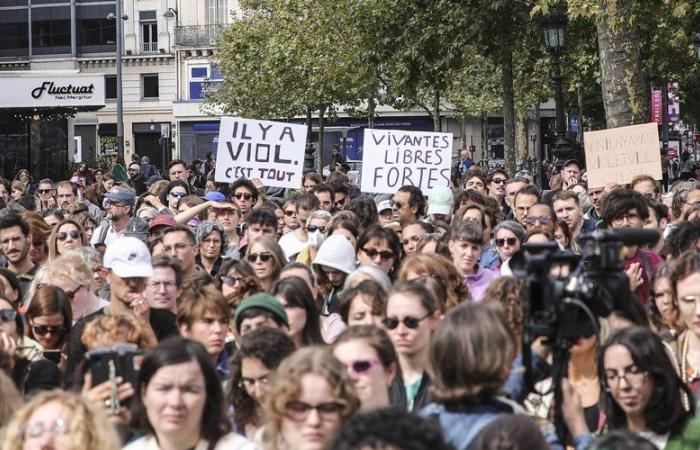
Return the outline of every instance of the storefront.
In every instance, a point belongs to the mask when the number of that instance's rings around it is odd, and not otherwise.
[[[0,156],[0,176],[12,179],[20,168],[28,168],[35,180],[47,177],[57,180],[65,179],[69,174],[70,164],[73,160],[77,142],[82,143],[82,139],[76,139],[73,117],[80,111],[95,111],[105,106],[105,95],[104,76],[100,74],[83,74],[76,71],[21,71],[19,72],[0,72]]]

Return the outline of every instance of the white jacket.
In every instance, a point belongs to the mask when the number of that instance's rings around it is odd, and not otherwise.
[[[242,436],[234,433],[230,433],[219,440],[213,450],[260,450],[257,444],[254,443]],[[140,438],[128,444],[123,450],[161,450],[154,435],[149,435]],[[193,450],[208,450],[208,444],[206,440],[201,439]]]

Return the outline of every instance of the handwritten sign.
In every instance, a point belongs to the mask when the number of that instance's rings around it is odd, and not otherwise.
[[[218,141],[215,182],[230,183],[241,178],[259,178],[265,186],[289,188],[299,188],[302,180],[304,153],[307,126],[282,122],[265,121],[232,117],[222,117]]]
[[[364,145],[362,163],[362,172],[361,191],[371,193],[394,193],[401,187],[407,185],[417,186],[426,194],[436,186],[449,186],[453,139],[453,133],[403,131],[402,130],[364,129]]]
[[[656,179],[662,179],[659,145],[658,128],[656,123],[645,124],[584,133],[585,150],[588,179],[588,187],[602,187],[609,182],[615,182],[619,184],[629,183],[635,176],[643,174],[649,175]]]

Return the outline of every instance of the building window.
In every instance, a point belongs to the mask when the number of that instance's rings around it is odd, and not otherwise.
[[[105,75],[105,98],[109,100],[117,98],[117,79],[116,75]]]
[[[115,14],[115,4],[111,5],[77,5],[76,20],[78,53],[92,53],[107,52],[111,53],[116,51],[116,21],[106,19],[110,13]]]
[[[158,52],[158,35],[156,11],[139,11],[139,19],[141,34],[141,51],[145,53]]]
[[[29,38],[28,9],[26,7],[22,9],[5,10],[0,13],[0,34],[3,38],[0,41],[0,57],[24,57],[28,56]]]
[[[208,0],[208,6],[209,24],[227,24],[227,16],[226,0]]]
[[[158,74],[142,74],[142,99],[157,99],[159,96],[159,91]]]
[[[32,50],[34,54],[71,54],[71,25],[70,6],[51,6],[49,7],[32,7],[31,13],[32,39]]]
[[[223,76],[219,71],[215,65],[205,65],[201,66],[190,66],[189,73],[189,100],[201,100],[205,99],[207,94],[215,89],[219,84],[223,82]]]

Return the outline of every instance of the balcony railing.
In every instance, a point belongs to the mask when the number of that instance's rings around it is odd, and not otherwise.
[[[147,53],[159,52],[158,51],[158,42],[142,42],[142,52]]]
[[[192,47],[211,47],[215,46],[217,39],[223,32],[225,28],[223,25],[213,25],[175,26],[175,46]]]

